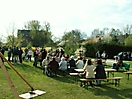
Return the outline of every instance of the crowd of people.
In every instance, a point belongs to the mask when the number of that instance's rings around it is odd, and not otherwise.
[[[65,55],[63,52],[63,54],[59,52],[60,53],[57,53],[47,54],[46,58],[42,61],[42,65],[44,69],[46,75],[49,76],[55,75],[59,72],[60,74],[60,71],[62,75],[66,73],[76,72],[75,69],[84,69],[84,73],[81,74],[81,76],[84,76],[86,78],[106,78],[105,70],[104,69],[104,65],[102,63],[102,59],[100,58],[96,59],[96,61],[91,61],[90,57],[89,59],[85,59],[85,57],[81,55],[79,55],[76,59],[72,54],[71,56]],[[94,85],[101,86],[101,81],[96,81],[96,84]],[[94,84],[91,82],[90,81],[90,85],[93,87]],[[96,76],[95,74],[94,72],[96,72]]]
[[[24,51],[20,48],[14,46],[13,48],[8,48],[8,61],[11,62],[18,62],[18,60],[21,64],[23,60],[27,60],[32,61],[32,57],[34,58],[33,62],[33,66],[36,67],[39,65],[46,75],[51,77],[51,76],[59,74],[65,75],[72,72],[76,72],[75,69],[84,69],[84,73],[81,74],[81,76],[83,76],[86,78],[106,78],[105,69],[104,71],[104,66],[103,62],[107,62],[106,61],[108,57],[108,55],[104,50],[103,53],[100,53],[100,51],[97,51],[96,55],[95,53],[96,61],[92,61],[90,58],[86,59],[85,58],[85,57],[81,55],[83,54],[79,54],[78,58],[72,55],[70,56],[66,54],[62,48],[60,49],[56,49],[56,51],[51,50],[47,52],[47,51],[44,47],[40,48],[36,48],[33,52],[31,48],[27,49],[24,50]],[[112,65],[112,69],[113,68],[118,70],[119,65],[123,64],[119,57],[117,57],[116,56],[115,61]],[[101,81],[99,80],[100,81],[96,81],[96,85],[101,85]],[[4,51],[1,47],[0,50],[1,52],[4,56]],[[91,81],[90,84],[93,88],[93,84]],[[96,75],[95,73],[96,71]]]

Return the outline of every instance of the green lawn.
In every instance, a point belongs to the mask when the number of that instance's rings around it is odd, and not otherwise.
[[[80,82],[76,83],[75,84],[73,80],[69,75],[67,76],[59,76],[51,78],[43,74],[41,69],[40,68],[36,68],[31,65],[34,63],[30,62],[23,62],[23,64],[17,63],[13,64],[13,65],[24,78],[33,86],[35,90],[41,90],[46,92],[46,94],[44,94],[41,96],[36,97],[33,99],[131,99],[132,95],[132,86],[131,88],[132,82],[132,75],[130,76],[130,80],[127,80],[127,76],[123,73],[121,72],[117,72],[116,71],[115,76],[119,76],[123,77],[120,82],[120,86],[118,87],[111,84],[108,83],[110,82],[102,82],[102,87],[98,87],[96,86],[92,88],[93,87],[89,86],[88,90],[85,89],[79,86],[80,84]],[[10,76],[13,82],[18,93],[21,94],[25,93],[29,91],[30,91],[30,87],[22,80],[10,66],[6,63],[5,64],[5,65]],[[14,99],[14,96],[6,79],[4,74],[3,73],[1,67],[0,69],[0,99]],[[132,67],[132,63],[130,61],[130,63]]]

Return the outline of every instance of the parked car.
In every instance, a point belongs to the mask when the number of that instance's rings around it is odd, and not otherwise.
[[[116,57],[120,57],[120,59],[125,60],[129,60],[130,61],[132,57],[131,56],[131,52],[121,52],[119,53],[113,57],[115,58]]]

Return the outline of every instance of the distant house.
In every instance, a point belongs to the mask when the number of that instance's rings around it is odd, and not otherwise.
[[[99,38],[89,38],[87,39],[82,43],[83,45],[87,43],[97,43],[99,40]]]
[[[26,38],[30,36],[30,30],[18,30],[17,35],[18,36],[22,34],[22,36]]]
[[[32,31],[28,30],[18,30],[17,34],[18,38],[21,34],[24,40],[22,43],[29,43],[27,42],[31,41],[30,32]]]
[[[62,41],[56,46],[64,46],[66,42],[67,44],[68,40],[64,41]]]

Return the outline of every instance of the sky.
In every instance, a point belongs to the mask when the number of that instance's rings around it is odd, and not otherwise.
[[[123,26],[127,24],[130,25],[132,24],[132,0],[0,0],[0,35],[4,38],[8,36],[12,30],[11,29],[14,25],[16,32],[18,28],[19,29],[23,29],[25,23],[32,20],[38,20],[42,24],[45,22],[49,22],[51,26],[51,31],[54,36],[59,38],[60,37],[66,32],[77,29],[87,34],[87,36],[90,36],[92,31],[97,28],[99,29],[108,28],[116,28],[123,29]]]

